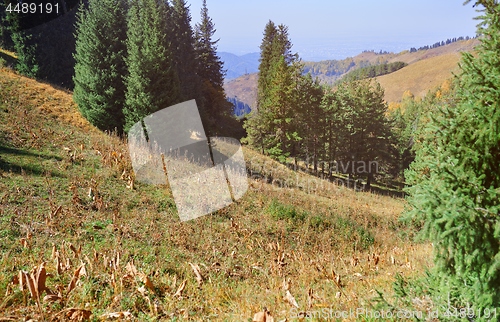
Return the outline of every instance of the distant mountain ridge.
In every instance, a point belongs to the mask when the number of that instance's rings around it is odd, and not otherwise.
[[[395,102],[401,100],[403,93],[408,90],[417,96],[422,96],[451,77],[457,68],[461,52],[472,52],[479,42],[478,38],[454,42],[433,48],[414,51],[406,50],[399,53],[377,53],[370,51],[366,51],[354,57],[347,58],[343,60],[329,60],[317,62],[304,62],[304,72],[309,73],[322,83],[333,84],[351,71],[364,67],[396,62],[405,62],[407,66],[395,72],[377,78],[386,92],[385,98],[387,102]],[[255,108],[258,73],[245,75],[238,78],[227,81],[224,87],[228,97],[237,97],[239,101],[248,104],[251,108]]]
[[[218,52],[219,57],[220,57],[224,64],[224,68],[226,72],[225,80],[228,81],[239,77],[243,75],[258,72],[260,53],[251,53],[240,56],[231,53],[225,52]]]

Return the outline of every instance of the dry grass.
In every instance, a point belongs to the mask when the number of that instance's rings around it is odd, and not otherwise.
[[[453,76],[453,73],[458,71],[459,68],[458,63],[461,57],[460,53],[449,53],[451,54],[442,55],[418,61],[393,73],[378,77],[377,80],[384,89],[386,102],[396,102],[401,101],[403,95],[406,91],[410,91],[414,96],[422,98],[430,91],[438,87]]]
[[[349,190],[291,170],[251,150],[243,149],[251,172],[273,177],[270,184],[256,176],[250,180],[250,189],[239,201],[215,213],[187,222],[179,221],[171,192],[166,184],[157,186],[135,182],[125,143],[118,138],[100,133],[79,117],[70,94],[2,70],[1,74],[0,133],[0,252],[0,315],[3,320],[74,321],[133,317],[141,321],[178,320],[248,321],[265,306],[277,320],[291,319],[296,312],[317,312],[322,309],[345,310],[368,307],[379,290],[390,296],[396,275],[418,276],[431,264],[430,245],[411,242],[414,231],[397,221],[404,207],[404,200]],[[277,180],[290,184],[281,188]]]

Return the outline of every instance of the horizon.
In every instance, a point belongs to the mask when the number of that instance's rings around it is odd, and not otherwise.
[[[443,0],[438,3],[427,0],[416,3],[404,3],[394,0],[388,0],[381,3],[374,3],[368,0],[345,3],[336,1],[316,0],[306,5],[295,0],[291,1],[277,0],[270,2],[259,0],[249,3],[231,2],[227,0],[209,1],[207,3],[208,10],[216,29],[214,39],[220,39],[217,45],[217,52],[227,52],[240,56],[251,53],[258,53],[265,25],[270,20],[277,24],[285,24],[289,29],[289,34],[293,45],[292,51],[298,53],[303,60],[310,61],[341,59],[354,56],[366,50],[384,51],[397,53],[411,48],[429,45],[452,38],[475,36],[477,22],[473,18],[480,14],[471,4],[463,5],[461,1],[451,0]],[[193,25],[199,21],[201,0],[188,1]],[[241,11],[246,15],[241,18]]]

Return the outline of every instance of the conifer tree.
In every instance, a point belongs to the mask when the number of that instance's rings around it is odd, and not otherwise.
[[[473,320],[488,320],[484,313],[500,309],[500,293],[497,288],[500,283],[500,98],[500,4],[495,0],[484,0],[474,2],[484,8],[479,30],[481,43],[476,49],[477,55],[466,53],[462,57],[456,97],[456,104],[452,102],[434,111],[428,124],[419,140],[416,159],[407,173],[408,180],[411,184],[409,202],[412,208],[408,215],[423,227],[423,232],[434,244],[436,269],[443,282],[454,285],[460,294],[458,298],[452,298],[452,305],[472,304],[476,315]]]
[[[182,101],[178,76],[174,64],[173,56],[165,30],[167,30],[167,4],[162,0],[131,0],[130,4],[127,37],[127,55],[126,63],[128,70],[128,75],[126,79],[126,101],[123,111],[125,119],[125,132],[137,122],[142,120],[146,116],[159,110],[173,105]]]
[[[203,0],[201,11],[201,21],[195,27],[195,45],[197,57],[198,74],[201,79],[202,101],[201,115],[204,122],[205,128],[209,135],[227,135],[236,124],[236,120],[232,115],[232,105],[227,101],[223,86],[224,82],[224,78],[223,63],[217,53],[217,42],[220,40],[212,40],[216,31],[215,26],[209,15],[206,0]]]
[[[79,7],[76,33],[75,72],[73,79],[75,85],[73,97],[83,116],[100,129],[105,130],[117,130],[122,133],[124,120],[122,110],[124,104],[125,88],[123,79],[127,73],[124,59],[126,52],[125,42],[126,36],[126,2],[121,0],[89,0],[87,9],[83,4]]]
[[[366,176],[367,180],[366,189],[369,189],[375,173],[378,171],[378,164],[387,159],[387,150],[390,136],[389,125],[385,115],[387,111],[387,106],[384,101],[384,92],[379,83],[368,80],[360,80],[362,81],[347,82],[340,85],[338,91],[343,105],[344,117],[345,121],[344,125],[347,129],[347,134],[344,144],[346,148],[338,158],[346,165],[351,164],[348,168],[348,174],[352,176],[356,174]]]
[[[283,161],[294,152],[297,142],[301,140],[298,134],[297,116],[299,112],[298,93],[297,89],[301,78],[302,65],[298,63],[298,56],[291,53],[291,43],[288,36],[288,28],[283,25],[275,26],[273,22],[269,21],[265,28],[263,40],[261,46],[261,54],[259,70],[257,109],[251,113],[245,124],[248,135],[245,141],[260,149],[264,153],[268,154],[277,159]]]
[[[180,89],[183,100],[197,99],[200,100],[201,90],[201,83],[200,78],[197,73],[197,60],[195,48],[195,43],[194,32],[191,26],[191,16],[188,5],[185,0],[174,0],[173,5],[168,7],[168,28],[165,32],[167,33],[173,58],[180,83]],[[198,105],[202,106],[201,100]]]

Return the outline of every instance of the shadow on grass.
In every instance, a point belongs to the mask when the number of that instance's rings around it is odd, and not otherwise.
[[[0,169],[6,172],[11,172],[19,174],[27,173],[40,176],[45,175],[46,171],[40,166],[28,164],[20,165],[9,161],[5,159],[5,155],[11,155],[28,157],[33,158],[41,158],[47,160],[54,160],[61,161],[62,159],[61,157],[53,155],[47,155],[43,154],[15,148],[2,146],[0,144]],[[64,177],[64,175],[50,170],[51,176]]]

